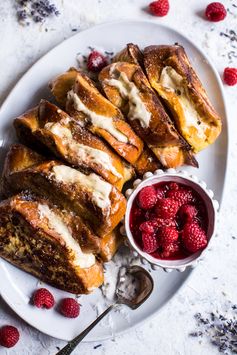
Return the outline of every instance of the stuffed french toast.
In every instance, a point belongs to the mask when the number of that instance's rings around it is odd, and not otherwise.
[[[152,86],[163,100],[171,112],[173,116],[176,126],[180,133],[190,145],[195,153],[199,152],[215,141],[220,134],[222,125],[220,118],[211,104],[203,87],[187,56],[183,47],[179,45],[168,46],[166,45],[160,45],[158,46],[149,46],[144,49],[144,66],[149,80]]]
[[[137,160],[141,153],[143,148],[143,142],[134,132],[125,120],[119,109],[103,96],[101,94],[90,79],[84,74],[72,68],[69,72],[70,77],[69,81],[71,85],[71,73],[74,72],[75,78],[72,87],[67,82],[67,75],[63,74],[55,79],[50,85],[52,92],[57,100],[57,92],[61,92],[65,89],[66,102],[65,107],[66,111],[75,119],[81,122],[93,133],[101,137],[121,156],[127,161],[132,164]],[[70,90],[67,89],[70,86]]]
[[[21,194],[0,202],[0,256],[15,265],[30,273],[44,281],[56,287],[69,292],[77,294],[84,293],[89,293],[95,288],[99,287],[103,282],[103,267],[94,254],[94,250],[87,247],[85,251],[81,244],[81,240],[78,237],[78,224],[76,218],[50,204],[48,200],[32,196],[28,194]]]
[[[3,186],[2,190],[7,194],[7,192],[17,193],[29,189],[33,192],[46,196],[54,203],[64,208],[77,214],[90,223],[96,234],[102,237],[110,233],[118,224],[124,215],[126,207],[126,198],[113,186],[94,173],[87,174],[66,165],[59,161],[53,160],[43,162],[39,164],[32,165],[23,169],[18,167],[16,155],[14,151],[19,155],[22,150],[28,149],[15,144],[8,153],[3,174]],[[14,158],[15,164],[11,163]],[[10,165],[13,169],[8,169]]]
[[[36,140],[46,147],[57,157],[76,167],[81,168],[87,171],[92,171],[102,176],[107,181],[121,190],[125,182],[133,177],[134,172],[131,166],[124,161],[102,140],[93,134],[63,111],[46,100],[41,100],[39,106],[27,112],[14,120],[14,125],[18,137],[21,142],[34,147]]]
[[[125,62],[118,62],[110,65],[103,69],[99,75],[99,79],[106,95],[114,105],[121,109],[130,124],[138,135],[147,143],[148,147],[152,150],[163,166],[167,168],[180,166],[186,164],[197,166],[197,163],[193,155],[189,146],[177,131],[174,125],[157,96],[150,86],[150,85],[140,66]]]

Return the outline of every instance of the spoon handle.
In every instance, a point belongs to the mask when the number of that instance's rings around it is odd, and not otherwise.
[[[72,353],[72,352],[77,346],[92,329],[113,309],[116,304],[116,303],[110,306],[99,316],[98,316],[96,320],[92,323],[81,333],[72,340],[63,348],[58,352],[57,351],[56,355],[68,355]]]

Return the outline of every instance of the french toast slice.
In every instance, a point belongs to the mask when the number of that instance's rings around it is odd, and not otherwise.
[[[62,91],[66,96],[66,111],[75,119],[81,122],[88,129],[93,133],[101,137],[121,156],[127,161],[132,164],[137,160],[140,155],[143,148],[143,142],[134,132],[127,122],[125,122],[122,114],[119,109],[115,106],[100,93],[92,81],[83,73],[72,68],[68,72],[59,76],[50,83],[50,88],[56,99],[62,102]],[[71,85],[72,71],[76,77],[72,86]],[[60,92],[59,99],[57,96],[58,92]],[[69,86],[71,89],[67,90]]]
[[[176,126],[180,133],[190,145],[195,153],[199,152],[215,141],[220,134],[222,125],[221,119],[213,107],[209,100],[206,92],[191,64],[183,47],[179,45],[167,46],[169,45],[161,45],[157,46],[150,46],[144,49],[144,64],[148,78],[153,88],[157,91],[158,95],[162,98],[172,114],[175,121]]]
[[[188,144],[177,131],[174,125],[156,94],[152,89],[147,79],[140,66],[125,62],[117,62],[106,67],[99,73],[99,79],[106,95],[112,103],[122,111],[137,134],[144,140],[160,161],[163,166],[167,168],[180,166],[186,164],[197,166],[197,163]]]
[[[21,194],[0,202],[0,256],[14,265],[47,283],[60,289],[76,294],[90,293],[94,289],[100,286],[103,282],[103,269],[102,265],[91,251],[86,252],[82,250],[81,241],[78,236],[76,219],[66,212],[58,209],[54,206],[50,205],[47,200],[36,198],[26,194]]]
[[[132,43],[128,43],[125,48],[118,53],[116,54],[112,60],[113,63],[120,62],[126,62],[139,65],[143,68],[143,54],[138,46]]]
[[[17,193],[26,190],[30,190],[37,194],[41,194],[48,197],[51,201],[59,206],[77,214],[87,221],[93,229],[96,235],[101,237],[110,233],[118,224],[124,216],[126,208],[126,200],[122,193],[113,186],[94,173],[87,174],[65,165],[58,161],[47,161],[40,164],[31,166],[20,171],[17,165],[21,158],[21,150],[27,150],[28,148],[18,145],[14,145],[9,151],[6,158],[3,172],[2,185],[2,191],[6,193]],[[13,166],[12,160],[13,158],[15,163],[13,171],[9,169],[9,166]]]
[[[14,125],[18,137],[21,142],[29,145],[29,135],[30,141],[37,140],[44,145],[56,156],[62,159],[75,167],[81,168],[87,171],[93,171],[101,176],[106,180],[121,190],[125,182],[131,178],[134,174],[133,168],[123,161],[113,150],[109,148],[105,142],[83,127],[66,113],[46,100],[41,100],[38,109],[33,109],[18,117],[14,121]]]

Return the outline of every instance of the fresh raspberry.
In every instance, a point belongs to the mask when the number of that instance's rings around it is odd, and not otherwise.
[[[12,326],[8,325],[6,325],[0,329],[0,345],[7,348],[10,348],[15,346],[19,340],[20,336],[18,329]]]
[[[139,206],[143,209],[150,209],[155,206],[157,199],[156,191],[154,187],[152,186],[146,186],[148,187],[144,187],[139,193],[138,198],[138,202]]]
[[[44,288],[40,288],[34,292],[32,299],[33,304],[37,307],[40,308],[44,308],[49,309],[53,307],[55,303],[54,297],[53,296],[48,290]]]
[[[174,191],[176,190],[171,190],[167,192],[167,197],[172,199],[178,202],[179,207],[183,206],[182,205],[190,203],[194,201],[194,199],[191,191],[190,190],[182,189],[183,190]]]
[[[179,251],[180,247],[179,249],[179,244],[177,243],[170,243],[172,244],[167,244],[166,246],[162,248],[162,252],[160,254],[162,258],[167,258],[172,256]]]
[[[149,234],[143,233],[142,235],[143,247],[143,251],[145,251],[147,253],[151,253],[156,251],[158,247],[158,242],[155,236]]]
[[[197,216],[198,212],[195,206],[187,204],[183,205],[182,205],[179,210],[179,215],[180,217],[182,222],[191,222]]]
[[[223,4],[219,2],[213,2],[208,5],[205,12],[206,18],[210,21],[214,22],[218,22],[224,20],[227,14],[227,12]]]
[[[237,68],[231,68],[227,67],[226,69],[225,67],[224,74],[224,81],[227,85],[232,86],[236,85],[237,83]]]
[[[178,240],[179,236],[179,235],[176,229],[172,227],[162,227],[159,229],[159,233],[158,235],[159,241],[162,247],[166,247],[168,245],[172,244]]]
[[[194,253],[206,247],[207,243],[207,238],[205,233],[197,223],[193,222],[191,223],[187,223],[184,227],[182,234],[182,238],[183,242],[184,245],[187,250]]]
[[[108,64],[108,62],[105,56],[102,55],[102,54],[95,50],[93,50],[88,57],[87,62],[87,66],[88,70],[94,72],[98,72]]]
[[[167,219],[172,219],[176,214],[179,208],[179,203],[173,199],[169,198],[163,198],[165,199],[158,200],[156,205],[155,207],[155,211],[158,218]]]
[[[173,182],[171,182],[171,184],[170,182],[168,186],[169,190],[175,190],[175,191],[179,190],[179,185],[177,183]]]
[[[145,233],[146,234],[147,234],[151,235],[155,233],[156,224],[155,220],[153,221],[148,221],[144,222],[139,226],[139,230]]]
[[[71,298],[65,298],[61,301],[59,309],[60,313],[66,317],[71,318],[75,318],[79,316],[80,310],[80,306],[78,302],[75,299]]]
[[[157,199],[163,199],[165,196],[163,189],[158,187],[159,188],[156,188]]]
[[[154,1],[149,4],[149,8],[150,12],[152,15],[162,17],[167,15],[169,11],[169,1],[167,0],[156,0],[158,1]]]

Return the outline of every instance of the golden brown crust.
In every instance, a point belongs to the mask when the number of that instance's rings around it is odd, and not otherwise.
[[[60,75],[54,79],[49,83],[49,87],[52,93],[61,107],[65,108],[67,99],[67,94],[72,88],[76,79],[77,74],[78,70],[72,67],[66,72]]]
[[[189,146],[179,134],[154,91],[152,90],[146,77],[139,66],[133,64],[122,62],[118,62],[104,68],[100,73],[99,78],[106,95],[111,101],[111,102],[119,107],[128,119],[135,132],[146,142],[148,146],[156,155],[164,167],[174,167],[182,165],[186,163],[197,166],[195,158],[193,157]],[[130,94],[121,94],[120,90],[109,81],[110,79],[120,81],[122,80],[126,90],[138,91],[138,95],[150,117],[149,126],[144,126],[140,120],[131,116],[130,111],[133,104]]]
[[[221,132],[221,120],[210,102],[204,89],[193,68],[190,63],[183,47],[178,45],[170,46],[161,45],[159,46],[150,46],[144,49],[144,63],[147,75],[152,86],[165,101],[173,115],[177,127],[179,131],[192,147],[196,153],[210,144],[212,144]],[[167,88],[162,80],[162,75],[164,69],[171,75],[175,75],[176,88]],[[185,95],[186,101],[196,112],[192,122],[188,118],[188,114],[187,107],[182,104],[181,99]]]
[[[147,147],[145,145],[142,153],[139,158],[134,165],[135,171],[137,172],[138,176],[142,176],[147,172],[153,172],[158,169],[162,169],[162,165],[161,164],[158,160],[154,153]]]
[[[85,169],[87,171],[93,171],[102,176],[106,180],[121,190],[125,182],[131,178],[134,173],[133,169],[123,162],[121,158],[115,153],[98,137],[94,135],[56,106],[45,100],[41,100],[38,109],[34,109],[31,116],[29,112],[15,119],[14,124],[19,139],[24,142],[24,137],[31,137],[32,141],[37,139],[41,144],[46,146],[53,154],[74,166]],[[101,152],[106,163],[101,162],[100,157]],[[89,155],[88,148],[92,148],[92,156]],[[26,144],[30,140],[26,138]],[[57,133],[60,129],[61,135]],[[108,167],[103,164],[107,163]],[[109,170],[110,166],[113,171]]]
[[[93,289],[100,286],[103,282],[103,270],[102,266],[98,261],[90,267],[83,269],[74,265],[74,258],[61,236],[56,233],[40,216],[38,208],[40,204],[48,205],[47,200],[32,199],[25,195],[18,195],[0,203],[0,256],[15,265],[37,277],[43,281],[63,290],[76,294],[85,293],[89,293]],[[54,207],[54,213],[57,213],[72,230],[75,228],[75,221]],[[72,233],[73,237],[76,238],[77,233]]]
[[[110,186],[109,201],[110,205],[104,208],[95,203],[92,192],[87,189],[79,179],[74,183],[59,181],[56,177],[55,172],[55,168],[60,167],[65,167],[62,163],[55,161],[51,161],[36,165],[35,165],[27,169],[20,170],[16,167],[13,172],[6,168],[5,171],[9,174],[3,176],[3,180],[4,184],[3,189],[8,193],[16,193],[25,190],[29,190],[47,197],[54,203],[62,207],[74,212],[87,220],[94,230],[97,235],[102,236],[108,234],[114,229],[124,216],[126,208],[126,199],[117,189],[108,183],[106,183],[109,188]],[[8,154],[5,166],[10,166],[14,165],[8,160],[12,157],[12,154]],[[21,148],[19,147],[18,152],[20,158],[21,156]],[[15,158],[14,161],[17,166],[19,159]],[[76,170],[71,168],[70,172],[74,174]],[[88,179],[86,174],[84,179]],[[103,179],[100,178],[103,183]]]
[[[107,118],[111,118],[116,129],[126,136],[129,142],[125,143],[120,141],[106,130],[95,126],[91,121],[89,116],[82,112],[75,109],[72,100],[67,100],[66,107],[66,111],[74,118],[84,123],[89,130],[102,138],[121,156],[130,163],[132,163],[136,161],[141,153],[143,147],[143,143],[140,138],[136,135],[128,124],[124,120],[122,113],[104,97],[101,94],[97,89],[94,84],[86,75],[81,72],[78,72],[73,86],[74,93],[75,92],[86,107],[92,111]],[[68,86],[65,82],[66,78],[63,73],[62,75],[56,78],[57,87],[61,86],[66,95],[65,87],[68,88]],[[55,95],[55,90],[52,90],[53,94]],[[53,84],[50,85],[54,88]],[[58,100],[57,96],[54,97]]]
[[[120,226],[117,226],[111,233],[105,236],[101,239],[101,248],[100,255],[103,261],[106,262],[110,261],[113,257],[117,251],[120,245],[123,243],[124,239],[120,232]]]
[[[143,54],[137,45],[136,45],[132,43],[128,43],[125,48],[115,55],[112,61],[113,63],[120,62],[126,62],[139,65],[142,67],[143,67]]]

